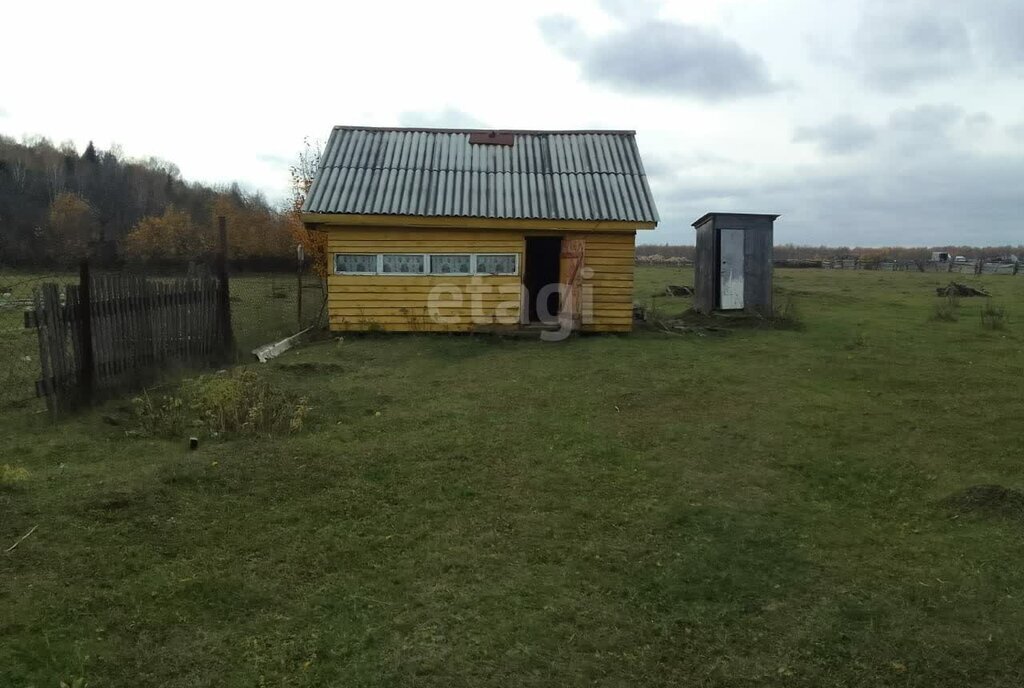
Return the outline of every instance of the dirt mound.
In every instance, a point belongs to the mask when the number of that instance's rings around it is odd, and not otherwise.
[[[1024,520],[1024,493],[1018,490],[997,485],[988,484],[971,486],[950,495],[939,502],[942,506],[959,514],[971,514],[985,516],[1007,517]]]
[[[978,296],[987,297],[991,295],[985,290],[954,281],[946,286],[936,288],[936,292],[938,296],[952,296],[969,297]]]

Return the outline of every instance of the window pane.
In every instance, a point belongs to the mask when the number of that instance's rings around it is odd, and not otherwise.
[[[424,256],[421,254],[383,254],[382,273],[419,274],[425,273]]]
[[[516,273],[516,258],[515,254],[494,254],[490,255],[477,255],[477,273],[482,274],[488,274],[511,275]]]
[[[433,274],[466,274],[470,272],[471,256],[468,254],[459,255],[455,254],[449,255],[439,255],[435,254],[430,256],[430,269]]]
[[[376,268],[377,256],[374,254],[335,254],[335,271],[339,273],[376,273]]]

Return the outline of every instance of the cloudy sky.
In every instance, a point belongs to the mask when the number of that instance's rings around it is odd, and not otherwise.
[[[1024,3],[1020,0],[598,0],[520,0],[516,3],[363,1],[122,3],[97,0],[90,2],[17,2],[4,7],[5,37],[0,46],[0,133],[18,138],[29,133],[106,148],[117,142],[128,156],[159,156],[177,163],[185,178],[213,182],[238,181],[275,199],[283,197],[289,164],[305,137],[324,140],[334,124],[512,128],[635,128],[662,218],[661,228],[639,238],[648,243],[692,243],[691,221],[708,210],[781,213],[776,242],[870,245],[1024,244]]]

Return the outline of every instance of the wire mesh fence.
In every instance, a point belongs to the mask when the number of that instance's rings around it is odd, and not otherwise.
[[[298,273],[232,272],[230,278],[230,296],[234,334],[240,360],[248,360],[254,348],[289,336],[310,327],[316,327],[325,322],[324,305],[324,288],[319,277],[305,269]]]

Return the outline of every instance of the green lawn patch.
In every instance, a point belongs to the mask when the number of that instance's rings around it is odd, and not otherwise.
[[[1012,515],[1024,478],[1020,460],[1024,406],[1024,326],[1008,317],[1000,330],[982,326],[979,308],[962,306],[957,321],[933,321],[941,274],[778,270],[779,298],[796,302],[803,329],[736,329],[724,337],[675,336],[650,329],[625,336],[585,336],[558,343],[480,336],[348,336],[305,345],[260,368],[260,377],[291,400],[308,399],[301,429],[259,434],[204,435],[198,451],[188,451],[189,428],[149,435],[132,432],[130,397],[55,424],[33,406],[0,413],[6,466],[25,471],[0,490],[0,551],[37,529],[0,557],[0,686],[57,686],[80,678],[90,686],[447,686],[574,685],[1011,686],[1024,682],[1019,636],[1024,623],[1022,521]],[[637,274],[637,301],[693,279],[682,270],[646,267]],[[994,276],[978,279],[1010,313],[1024,307],[1024,277]],[[663,297],[663,310],[678,316],[690,308],[689,297]]]

